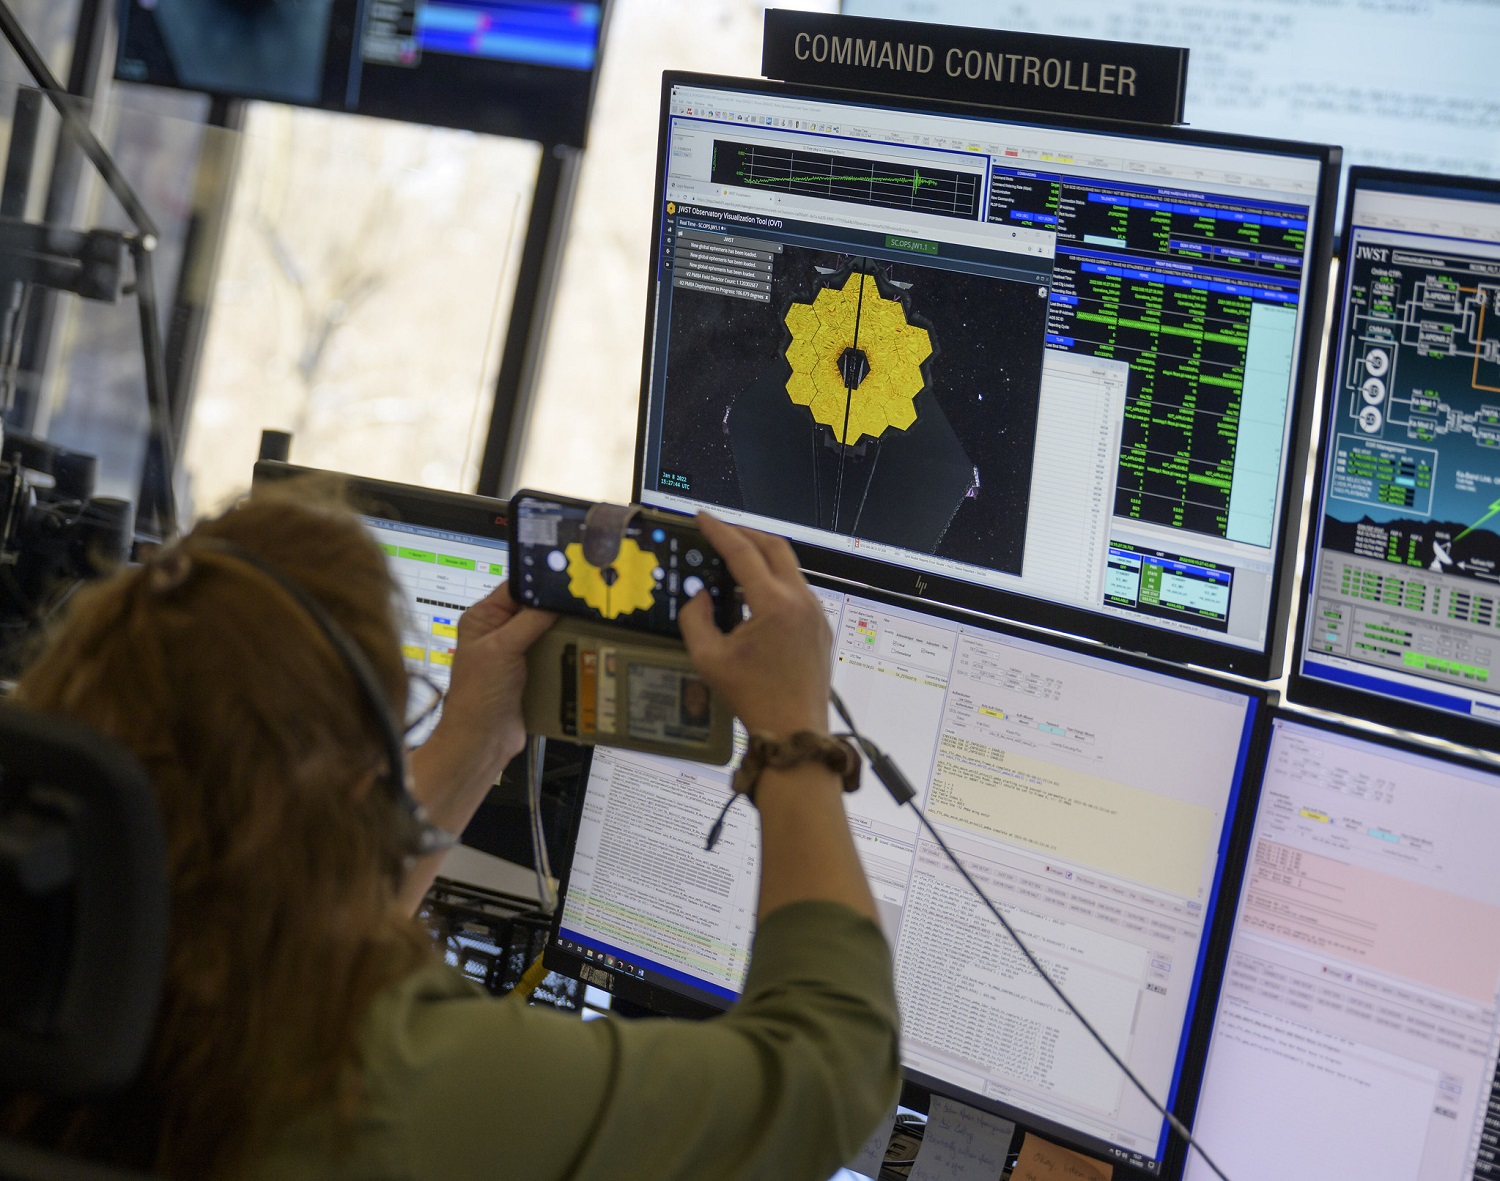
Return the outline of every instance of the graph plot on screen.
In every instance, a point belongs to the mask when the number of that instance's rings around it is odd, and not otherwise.
[[[723,140],[715,140],[711,176],[714,183],[827,198],[857,204],[897,208],[973,220],[979,215],[982,175],[954,171]]]

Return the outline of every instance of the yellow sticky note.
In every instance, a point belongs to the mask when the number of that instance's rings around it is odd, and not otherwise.
[[[430,654],[430,660],[432,664],[442,666],[451,666],[453,661],[453,657],[451,649],[447,651],[434,649]]]
[[[434,622],[432,626],[432,634],[437,637],[444,638],[453,639],[457,637],[457,633],[456,626],[449,624],[438,622]]]
[[[1111,1165],[1055,1145],[1028,1132],[1021,1149],[1016,1165],[1009,1181],[1111,1181],[1114,1169]]]

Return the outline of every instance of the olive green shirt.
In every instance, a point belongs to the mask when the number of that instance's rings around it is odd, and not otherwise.
[[[766,1178],[823,1181],[854,1155],[896,1095],[899,1076],[897,1015],[889,950],[876,924],[835,902],[802,902],[781,907],[760,924],[741,1000],[723,1015],[701,1022],[661,1019],[591,1021],[486,995],[443,964],[423,968],[375,1000],[363,1030],[365,1098],[348,1147],[330,1150],[332,1119],[326,1112],[300,1122],[279,1137],[257,1175],[279,1181],[310,1179],[583,1179]]]

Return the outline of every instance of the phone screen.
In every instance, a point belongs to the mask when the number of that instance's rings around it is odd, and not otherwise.
[[[518,601],[531,606],[605,621],[670,637],[679,637],[678,612],[689,599],[703,592],[713,597],[715,622],[726,632],[742,618],[738,590],[722,559],[690,522],[677,523],[638,515],[631,519],[612,562],[597,568],[585,558],[584,527],[590,503],[519,494],[510,502],[514,543],[512,553],[512,585]]]

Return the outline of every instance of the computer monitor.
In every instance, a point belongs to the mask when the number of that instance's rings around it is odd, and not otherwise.
[[[1186,1039],[1261,698],[1240,689],[976,625],[957,613],[913,610],[894,596],[851,593],[828,584],[817,588],[834,633],[834,683],[862,729],[881,741],[918,790],[917,802],[1083,1011],[1159,1098],[1171,1103],[1187,1061]],[[903,1066],[911,1083],[1005,1115],[1085,1150],[1157,1173],[1167,1157],[1164,1123],[1046,988],[937,849],[866,771],[864,786],[845,803],[894,956],[903,1017]],[[759,829],[752,806],[736,805],[713,852],[703,842],[729,791],[728,770],[600,748],[593,755],[575,849],[546,963],[662,1012],[708,1012],[730,1005],[742,985],[755,923]]]
[[[1285,134],[1342,145],[1348,164],[1492,175],[1500,171],[1500,124],[1483,114],[1491,105],[1493,46],[1500,35],[1500,7],[1461,0],[1426,0],[1422,3],[1370,5],[1357,0],[1324,0],[1315,4],[1282,3],[1270,8],[1259,0],[1127,0],[1008,0],[1004,5],[985,0],[842,0],[839,10],[848,15],[972,26],[1190,48],[1184,117],[1190,125],[1252,135]]]
[[[224,97],[269,100],[557,143],[583,144],[605,17],[605,0],[282,0],[121,0],[122,24],[116,66],[118,79],[203,91]]]
[[[1500,831],[1500,769],[1284,714],[1274,718],[1267,762],[1193,1129],[1195,1136],[1230,1178],[1276,1177],[1281,1181],[1363,1177],[1429,1181],[1496,1177],[1495,1138],[1500,1132],[1500,1080],[1495,1073],[1500,1037],[1500,864],[1494,856],[1494,834]],[[1204,1181],[1213,1174],[1194,1156],[1186,1169],[1187,1181]]]
[[[791,537],[806,566],[849,579],[1106,641],[1120,647],[1265,678],[1280,670],[1303,462],[1323,309],[1337,149],[1128,125],[982,115],[968,108],[671,73],[665,79],[635,490],[642,503],[685,511],[703,509]]]
[[[259,461],[254,468],[256,485],[282,481],[297,475],[317,474],[341,480],[350,502],[387,556],[388,568],[400,593],[403,655],[409,668],[422,673],[445,691],[450,680],[459,615],[506,579],[508,569],[507,504],[501,500],[324,472],[275,461]]]
[[[1288,695],[1295,701],[1489,747],[1500,741],[1500,428],[1500,182],[1357,168],[1350,172],[1343,269],[1327,369],[1324,412],[1300,634]]]

